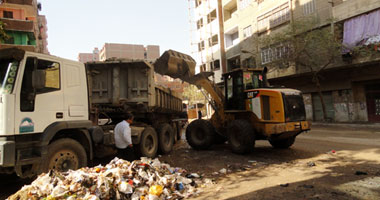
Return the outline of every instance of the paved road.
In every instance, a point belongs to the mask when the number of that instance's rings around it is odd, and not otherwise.
[[[217,146],[208,151],[194,151],[182,140],[182,144],[176,145],[176,150],[171,153],[160,158],[171,165],[184,168],[192,172],[196,172],[214,180],[216,184],[207,187],[198,199],[380,199],[380,133],[373,129],[369,130],[341,127],[319,127],[314,127],[311,132],[300,135],[291,149],[281,150],[272,148],[267,141],[257,141],[255,152],[249,155],[237,155],[230,152],[226,144]],[[13,176],[1,176],[0,181],[0,200],[5,198],[19,189],[29,181],[21,181]],[[227,168],[229,172],[225,175],[217,175],[213,172],[217,172],[223,168]],[[355,175],[359,172],[363,172],[368,175]]]

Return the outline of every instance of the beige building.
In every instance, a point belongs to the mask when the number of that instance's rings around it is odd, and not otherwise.
[[[79,53],[78,56],[78,61],[84,63],[97,61],[101,60],[99,58],[99,50],[98,48],[94,48],[93,52],[91,53]]]
[[[105,43],[99,53],[100,60],[103,61],[109,59],[115,58],[136,59],[144,59],[150,61],[155,61],[160,55],[160,51],[159,46],[155,45],[148,45],[145,47],[142,45],[128,44],[106,43]]]
[[[220,74],[236,68],[247,67],[260,67],[268,65],[280,56],[288,53],[286,47],[267,48],[258,43],[264,36],[283,31],[291,22],[299,19],[313,17],[317,19],[319,24],[314,28],[328,28],[333,30],[337,40],[341,40],[344,45],[351,48],[346,53],[342,52],[342,58],[321,73],[322,79],[321,87],[327,110],[328,120],[335,122],[380,122],[380,62],[379,58],[380,40],[380,0],[374,0],[236,0],[189,0],[192,26],[192,41],[195,51],[194,56],[198,64],[198,71],[215,71],[215,83],[221,83]],[[321,104],[310,72],[305,68],[290,65],[289,67],[280,69],[276,68],[269,69],[268,80],[273,85],[280,85],[303,90],[308,120],[321,121],[322,111]],[[362,46],[374,50],[374,56],[363,58],[355,56],[350,50]]]

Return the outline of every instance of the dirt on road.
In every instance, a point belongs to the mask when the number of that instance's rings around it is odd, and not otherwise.
[[[191,172],[196,172],[214,181],[213,185],[205,187],[201,195],[193,199],[327,199],[380,199],[380,133],[366,131],[333,129],[316,129],[297,138],[295,145],[288,149],[273,149],[267,141],[256,141],[256,147],[254,152],[248,155],[237,155],[230,152],[227,144],[215,146],[207,151],[195,151],[183,140],[175,146],[176,150],[169,154],[159,158],[173,166],[181,167]]]
[[[211,180],[214,184],[201,185],[202,192],[192,199],[258,199],[262,200],[283,199],[299,200],[310,199],[367,199],[380,199],[380,132],[335,128],[314,128],[311,132],[302,134],[298,136],[294,145],[289,149],[273,149],[267,141],[256,141],[255,151],[248,155],[239,155],[231,153],[227,144],[217,145],[206,151],[196,151],[189,146],[184,138],[175,145],[175,149],[168,155],[159,156],[160,160],[169,164],[174,167],[181,167],[192,173],[196,173]],[[22,187],[23,183],[29,183],[14,180],[10,182],[2,179],[0,182],[2,197],[12,194]],[[108,163],[108,159],[101,162]]]

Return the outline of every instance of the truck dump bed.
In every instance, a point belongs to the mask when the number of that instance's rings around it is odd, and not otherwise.
[[[159,112],[164,113],[178,113],[182,111],[182,100],[180,94],[174,92],[168,89],[156,85],[154,78],[154,68],[152,64],[146,61],[140,60],[117,60],[115,61],[109,61],[91,62],[86,64],[86,68],[88,76],[89,90],[89,99],[92,110],[95,108],[101,111],[109,111],[118,112],[131,111],[139,113]]]

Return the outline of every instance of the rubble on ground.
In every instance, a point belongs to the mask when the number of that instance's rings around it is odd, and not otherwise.
[[[81,199],[86,200],[109,199],[155,200],[168,199],[181,199],[196,195],[200,192],[198,187],[205,187],[205,184],[209,184],[206,180],[202,180],[198,174],[188,174],[185,169],[171,167],[170,165],[161,162],[157,159],[142,158],[133,162],[129,162],[121,159],[115,158],[110,163],[105,166],[100,165],[92,168],[83,168],[74,171],[60,172],[52,171],[42,174],[33,182],[29,185],[24,186],[20,191],[8,198],[10,200],[22,199],[29,200],[39,199],[48,200],[59,200],[64,199],[68,200]]]

